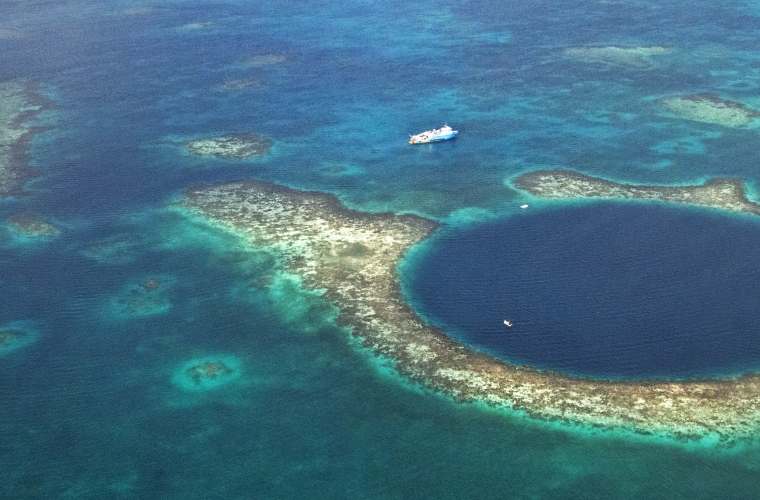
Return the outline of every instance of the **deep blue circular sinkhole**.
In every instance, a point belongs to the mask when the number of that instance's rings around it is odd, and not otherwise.
[[[412,303],[428,319],[444,328],[458,340],[508,361],[583,376],[619,379],[712,377],[754,371],[760,367],[760,218],[729,216],[712,211],[655,204],[615,203],[608,202],[518,215],[506,219],[445,232],[412,260],[404,285]]]

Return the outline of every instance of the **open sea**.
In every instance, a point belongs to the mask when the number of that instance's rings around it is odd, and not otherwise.
[[[0,226],[0,325],[25,332],[27,344],[0,354],[0,499],[583,499],[760,499],[760,445],[717,446],[533,420],[518,412],[459,403],[411,384],[335,324],[336,308],[279,271],[273,256],[196,222],[171,207],[187,185],[253,178],[336,195],[351,209],[419,214],[442,222],[441,232],[411,251],[399,267],[405,295],[422,316],[468,345],[510,361],[573,374],[612,379],[691,378],[735,375],[760,370],[760,218],[658,203],[549,201],[534,199],[510,187],[511,178],[534,169],[567,168],[617,181],[644,184],[694,184],[715,176],[745,178],[752,199],[758,199],[760,131],[678,118],[662,109],[659,98],[709,92],[760,110],[760,3],[756,0],[523,0],[331,0],[143,0],[0,0],[0,81],[33,82],[56,105],[29,124],[53,128],[32,139],[29,159],[40,176],[26,185],[26,195],[0,200],[0,222],[17,213],[39,216],[61,228],[57,237],[26,238]],[[181,143],[233,132],[250,132],[271,138],[273,149],[264,157],[238,161],[189,156]],[[210,390],[188,390],[178,379],[188,363],[213,357],[229,360],[237,378]],[[408,136],[447,123],[460,132],[453,142],[411,147]],[[579,49],[611,46],[665,48],[636,59]],[[515,323],[507,335],[502,320]]]

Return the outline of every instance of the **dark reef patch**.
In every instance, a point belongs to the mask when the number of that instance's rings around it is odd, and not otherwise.
[[[39,217],[28,214],[14,214],[6,219],[7,224],[16,232],[27,236],[44,237],[54,236],[59,233],[59,229],[54,225]]]
[[[28,126],[40,113],[53,108],[54,103],[42,95],[37,85],[31,83],[19,81],[0,82],[0,197],[20,195],[25,182],[37,176],[37,172],[29,165],[29,143],[35,135],[51,129],[51,127],[35,126]]]
[[[173,379],[175,384],[185,390],[192,391],[205,391],[218,388],[240,377],[241,373],[241,363],[239,359],[233,356],[227,355],[221,356],[208,356],[191,360],[181,365],[176,371]]]

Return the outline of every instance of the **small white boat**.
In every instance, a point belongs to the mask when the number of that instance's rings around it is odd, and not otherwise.
[[[520,206],[521,209],[525,209],[529,207],[529,205],[525,204]]]
[[[454,131],[450,126],[445,125],[441,128],[423,132],[419,134],[410,137],[409,144],[421,144],[448,140],[453,138],[457,135],[458,131]]]
[[[513,326],[511,322],[505,319],[503,323],[508,327],[512,327]]]

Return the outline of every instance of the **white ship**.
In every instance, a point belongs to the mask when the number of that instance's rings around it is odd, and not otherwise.
[[[423,132],[417,135],[411,136],[409,144],[421,144],[442,141],[452,139],[457,135],[458,131],[453,130],[450,126],[445,125],[441,128]]]

